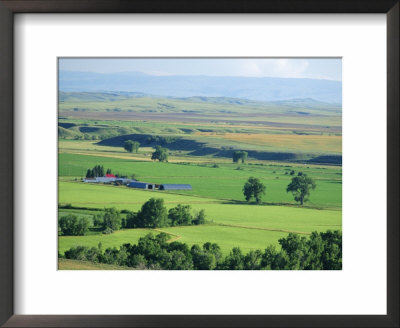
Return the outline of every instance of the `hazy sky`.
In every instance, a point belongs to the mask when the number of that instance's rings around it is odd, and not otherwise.
[[[193,75],[226,76],[277,77],[324,79],[342,81],[342,68],[341,59],[320,59],[300,58],[294,59],[288,58],[258,59],[218,59],[214,58],[206,59],[195,58],[189,59],[150,59],[116,58],[107,59],[103,58],[99,59],[88,58],[84,59],[80,58],[61,58],[59,61],[59,70],[80,71],[102,73],[125,72],[140,72],[152,75]]]

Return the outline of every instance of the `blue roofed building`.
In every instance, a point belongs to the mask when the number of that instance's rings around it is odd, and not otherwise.
[[[128,183],[128,187],[132,188],[145,189],[154,190],[155,188],[155,184],[143,182],[135,181]]]
[[[159,186],[159,190],[192,190],[192,188],[190,184],[162,184]]]

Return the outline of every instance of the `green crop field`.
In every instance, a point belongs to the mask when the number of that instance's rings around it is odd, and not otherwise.
[[[136,244],[139,238],[144,236],[148,233],[156,234],[162,232],[170,234],[172,240],[186,243],[190,246],[194,244],[202,245],[207,242],[217,243],[225,256],[234,247],[239,247],[246,252],[253,249],[263,249],[272,244],[278,246],[278,239],[288,236],[286,232],[262,230],[263,229],[252,229],[229,226],[209,225],[203,225],[201,226],[173,227],[156,229],[129,229],[117,231],[109,235],[72,236],[59,237],[59,252],[63,253],[72,247],[77,246],[97,247],[100,241],[104,250],[109,247],[118,247],[126,243]]]
[[[137,242],[139,238],[144,236],[150,232],[152,232],[148,229],[130,229],[128,230],[120,230],[108,235],[102,234],[93,235],[85,236],[67,236],[59,237],[59,252],[63,253],[72,247],[79,246],[98,247],[98,244],[101,242],[103,249],[110,247],[118,247],[126,243],[130,243],[133,244]]]

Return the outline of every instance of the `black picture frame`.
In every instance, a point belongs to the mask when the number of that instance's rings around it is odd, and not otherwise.
[[[399,4],[399,0],[218,0],[189,1],[185,0],[91,0],[87,1],[71,0],[0,0],[0,145],[2,152],[0,159],[0,209],[0,324],[6,327],[201,327],[376,327],[399,327],[399,147]],[[14,171],[13,155],[14,151],[13,140],[13,18],[15,13],[384,13],[387,17],[387,243],[387,315],[266,315],[233,316],[223,315],[204,316],[170,315],[153,315],[149,316],[137,315],[100,316],[80,315],[14,315],[13,278],[13,218],[14,198],[13,177]]]

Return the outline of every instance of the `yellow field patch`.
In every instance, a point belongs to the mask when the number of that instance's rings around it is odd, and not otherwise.
[[[268,149],[296,150],[315,152],[317,151],[322,152],[341,153],[342,149],[342,136],[316,135],[307,135],[285,134],[257,134],[235,133],[229,133],[219,134],[204,132],[206,133],[200,133],[205,136],[211,136],[248,144],[264,146]]]

